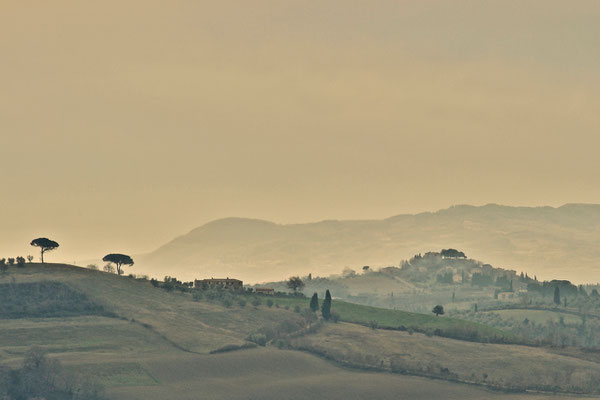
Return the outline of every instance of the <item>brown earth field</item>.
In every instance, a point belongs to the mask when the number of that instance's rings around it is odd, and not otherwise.
[[[158,399],[328,399],[336,400],[363,399],[424,399],[483,399],[536,400],[552,398],[558,400],[575,399],[581,397],[571,397],[524,394],[509,394],[491,391],[478,387],[418,377],[376,372],[360,372],[342,368],[312,355],[299,352],[270,349],[253,349],[229,353],[210,355],[182,355],[140,363],[147,371],[162,384],[155,386],[121,387],[110,390],[115,399],[149,400]]]
[[[580,351],[504,344],[477,343],[407,332],[389,330],[371,329],[355,324],[340,323],[326,325],[315,334],[292,339],[291,347],[314,353],[347,365],[359,366],[381,370],[435,377],[457,381],[481,384],[496,387],[543,391],[562,391],[586,393],[597,393],[600,382],[600,365],[598,356],[590,353],[583,357]]]

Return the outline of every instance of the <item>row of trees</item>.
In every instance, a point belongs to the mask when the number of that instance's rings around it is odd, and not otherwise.
[[[115,264],[118,275],[123,274],[122,266],[132,266],[134,263],[133,259],[128,255],[117,253],[113,253],[105,255],[102,260],[105,262]],[[37,238],[31,241],[30,245],[40,249],[40,258],[43,265],[44,262],[44,253],[57,249],[60,245],[56,241],[43,237]],[[1,268],[7,265],[14,265],[15,263],[20,266],[25,265],[25,259],[22,257],[15,257],[17,258],[0,259],[0,268]],[[28,262],[32,262],[34,257],[28,254],[27,258]]]
[[[332,298],[329,290],[326,290],[325,298],[323,302],[321,307],[321,311],[322,315],[325,320],[329,320],[332,316],[331,309],[332,302]],[[312,297],[309,305],[311,312],[315,312],[319,309],[319,305],[318,294],[315,292]]]
[[[0,258],[0,268],[6,267],[7,266],[11,266],[16,264],[18,266],[24,266],[25,262],[25,258],[19,256],[15,258],[9,257],[8,259],[4,258]],[[32,263],[33,257],[34,256],[29,255],[27,257],[28,262]]]

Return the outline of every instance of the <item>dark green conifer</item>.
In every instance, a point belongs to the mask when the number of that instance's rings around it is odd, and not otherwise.
[[[331,308],[332,300],[331,295],[329,290],[327,288],[325,298],[322,304],[322,310],[321,308],[323,318],[327,320],[329,320],[331,316]]]
[[[312,297],[310,303],[310,307],[311,311],[315,312],[318,310],[319,306],[318,296],[316,292],[315,292]]]
[[[560,305],[561,301],[560,300],[560,291],[558,286],[555,286],[554,295],[554,303],[558,305]]]

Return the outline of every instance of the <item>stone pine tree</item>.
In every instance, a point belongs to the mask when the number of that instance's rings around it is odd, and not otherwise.
[[[318,296],[316,292],[315,292],[312,297],[310,303],[310,307],[311,311],[315,312],[319,309],[319,305]]]
[[[560,305],[561,304],[560,295],[560,290],[558,286],[555,286],[554,295],[554,302],[556,305]]]
[[[322,308],[321,309],[323,318],[327,320],[329,320],[331,316],[331,308],[332,300],[331,295],[329,290],[327,289],[326,291],[325,298],[322,304]]]
[[[124,272],[121,269],[123,265],[127,265],[131,266],[135,263],[130,256],[122,254],[114,253],[113,254],[109,254],[105,256],[102,260],[105,262],[113,263],[116,266],[118,275],[120,275]]]
[[[44,253],[48,251],[51,251],[59,247],[59,244],[56,242],[47,238],[38,238],[33,240],[30,244],[32,246],[41,248],[40,249],[41,255],[41,259],[42,265],[44,262]]]

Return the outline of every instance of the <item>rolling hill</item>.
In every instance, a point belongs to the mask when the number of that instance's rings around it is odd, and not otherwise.
[[[83,379],[95,379],[105,386],[113,399],[261,398],[268,399],[347,398],[466,399],[540,399],[545,395],[510,394],[487,391],[485,385],[506,389],[519,388],[597,393],[600,359],[595,355],[553,351],[549,348],[487,343],[504,335],[503,331],[456,319],[373,308],[334,301],[333,308],[344,322],[315,324],[315,329],[305,329],[308,299],[296,297],[263,297],[259,303],[239,301],[256,295],[239,293],[234,303],[212,301],[206,292],[201,298],[189,292],[169,291],[155,287],[148,281],[65,265],[49,264],[27,264],[23,267],[11,267],[0,276],[3,293],[10,293],[0,307],[0,369],[18,366],[29,348],[37,346],[62,363],[65,370]],[[479,331],[484,343],[452,339],[436,333],[454,328]],[[249,334],[280,331],[267,346],[247,349]],[[532,364],[536,369],[530,383],[520,377]],[[385,329],[370,329],[362,325],[372,319]],[[219,349],[239,349],[223,353]],[[27,307],[18,309],[25,300]]]
[[[358,268],[367,265],[378,267],[393,265],[418,253],[450,247],[465,251],[469,257],[485,260],[498,267],[526,271],[541,278],[562,278],[580,282],[600,282],[600,205],[568,204],[557,208],[547,207],[512,207],[490,204],[482,206],[461,205],[431,213],[397,216],[382,220],[344,221],[323,221],[315,223],[281,225],[261,220],[230,218],[210,222],[170,242],[150,253],[136,257],[136,273],[146,273],[159,277],[170,275],[185,279],[213,276],[232,276],[252,282],[283,279],[292,275],[326,275],[338,273],[345,267]]]

